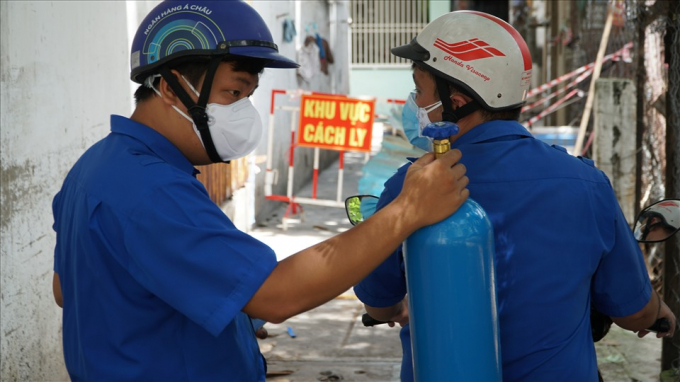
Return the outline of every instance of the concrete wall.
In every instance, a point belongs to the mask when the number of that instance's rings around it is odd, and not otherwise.
[[[2,173],[1,192],[2,214],[0,297],[0,352],[2,356],[0,371],[3,380],[67,380],[61,350],[61,311],[54,302],[51,290],[54,240],[55,236],[52,228],[51,201],[70,167],[86,148],[108,133],[109,113],[129,115],[131,102],[128,74],[128,52],[127,11],[125,2],[2,1],[0,5],[0,75],[1,81],[0,124]]]
[[[129,46],[139,22],[158,2],[88,1],[79,2],[51,1],[0,1],[0,154],[1,166],[0,199],[1,203],[0,274],[0,375],[3,381],[66,380],[61,343],[61,312],[53,300],[51,288],[55,239],[52,224],[51,202],[71,166],[86,149],[109,132],[109,114],[130,115],[133,105],[132,93],[136,87],[129,79]],[[320,1],[254,1],[250,3],[264,16],[283,54],[294,59],[301,32],[294,43],[283,43],[281,14],[287,13],[301,26],[315,20],[323,37],[328,38],[334,24],[329,21],[329,13],[335,12],[339,18],[347,18],[347,1]],[[334,54],[336,59],[331,76],[321,77],[309,90],[348,92],[347,23],[338,22]],[[267,127],[271,89],[294,89],[299,86],[294,70],[266,69],[253,101]],[[286,151],[289,140],[290,123],[277,120],[277,154]],[[262,205],[262,173],[251,183],[249,203]],[[264,142],[253,157],[253,167],[264,169],[262,157],[267,151]]]
[[[593,119],[595,135],[593,146],[593,156],[597,166],[606,173],[611,182],[622,210],[629,224],[633,225],[635,216],[635,177],[636,151],[635,147],[636,93],[633,81],[625,79],[598,79],[595,85],[595,98],[593,110]]]

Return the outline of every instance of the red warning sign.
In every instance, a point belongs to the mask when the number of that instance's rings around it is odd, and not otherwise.
[[[369,152],[371,148],[371,137],[375,108],[375,100],[360,99],[338,96],[309,94],[301,96],[300,119],[298,138],[298,145],[302,146],[345,151],[354,151]]]

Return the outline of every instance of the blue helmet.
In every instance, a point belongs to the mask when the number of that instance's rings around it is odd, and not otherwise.
[[[278,49],[264,20],[251,6],[240,0],[202,1],[188,1],[166,0],[154,8],[142,22],[137,31],[132,44],[130,61],[131,69],[131,80],[141,84],[148,75],[156,73],[159,67],[171,62],[196,56],[210,57],[239,56],[268,60],[264,67],[277,68],[298,68],[298,64],[278,53]]]
[[[297,68],[299,64],[279,54],[270,32],[262,18],[252,7],[240,0],[202,1],[190,1],[166,0],[154,8],[145,18],[137,31],[132,44],[130,61],[131,67],[131,80],[143,85],[150,75],[159,73],[175,92],[188,111],[198,130],[207,153],[213,162],[222,162],[215,147],[209,128],[209,118],[206,112],[206,108],[214,76],[221,61],[226,58],[235,58],[242,57],[262,59],[265,67],[278,68]],[[209,63],[197,103],[193,101],[179,83],[176,77],[171,71],[170,64],[190,61],[198,56],[209,57]]]

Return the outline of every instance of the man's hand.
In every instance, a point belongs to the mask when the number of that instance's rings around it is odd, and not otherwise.
[[[455,149],[448,152],[437,160],[434,159],[434,154],[430,153],[424,155],[411,165],[407,172],[402,190],[394,202],[400,204],[408,216],[414,220],[418,226],[425,226],[433,224],[442,220],[449,216],[461,206],[469,196],[469,191],[466,187],[470,181],[465,174],[466,167],[458,162],[462,155],[459,150]]]
[[[398,323],[402,327],[409,323],[408,295],[401,301],[401,306],[398,313],[392,317],[388,323],[390,327],[394,327],[395,323]]]
[[[367,312],[372,318],[385,322],[387,322],[390,327],[394,327],[396,322],[402,327],[409,323],[408,296],[406,296],[402,301],[392,306],[380,308],[374,307],[364,304],[364,306]]]
[[[268,332],[264,327],[260,327],[262,328],[257,329],[255,333],[256,337],[259,339],[266,339],[268,336]]]
[[[658,315],[657,320],[665,318],[670,322],[670,330],[667,332],[660,332],[656,333],[656,338],[668,337],[672,337],[674,334],[677,325],[676,318],[672,311],[670,309],[663,301],[659,299],[660,306]],[[637,332],[638,337],[641,338],[645,336],[650,332],[646,330],[641,330]]]

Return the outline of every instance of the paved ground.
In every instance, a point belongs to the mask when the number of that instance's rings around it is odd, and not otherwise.
[[[650,334],[643,339],[639,339],[636,334],[622,329],[614,325],[606,337],[596,344],[596,348],[598,359],[598,364],[605,381],[628,381],[632,382],[639,381],[659,381],[661,350],[661,341]]]
[[[384,325],[366,329],[361,323],[362,306],[350,290],[338,298],[311,311],[294,317],[279,325],[266,324],[270,337],[260,342],[262,351],[269,363],[269,381],[399,381],[401,349],[398,337],[398,328],[390,328]],[[304,206],[304,219],[300,221],[289,221],[287,230],[283,231],[282,220],[285,209],[283,204],[263,226],[252,229],[251,234],[273,247],[280,259],[319,242],[351,227],[342,208]],[[600,367],[605,381],[629,382],[638,381],[657,381],[660,368],[661,342],[655,338],[638,339],[633,333],[614,327],[607,337],[596,345]],[[343,198],[355,194],[364,158],[364,154],[347,154],[345,159],[344,192]],[[318,198],[335,198],[337,183],[337,163],[320,174]],[[301,190],[298,196],[310,196],[311,184]]]
[[[268,361],[270,381],[315,381],[319,380],[372,381],[390,381],[399,379],[401,352],[397,328],[382,327],[366,328],[361,324],[362,305],[349,289],[345,294],[334,300],[309,312],[296,316],[279,325],[269,324],[265,325],[270,335],[268,339],[260,341],[262,351]],[[279,260],[350,228],[344,209],[304,205],[304,216],[300,221],[289,220],[285,232],[281,220],[285,211],[283,204],[266,223],[249,233],[273,247]],[[355,194],[364,160],[364,154],[346,153],[343,186],[343,198]],[[338,167],[337,162],[320,174],[318,199],[334,199],[336,195]],[[298,196],[309,197],[311,193],[311,184],[299,192]],[[294,338],[289,334],[288,327],[293,331]]]

